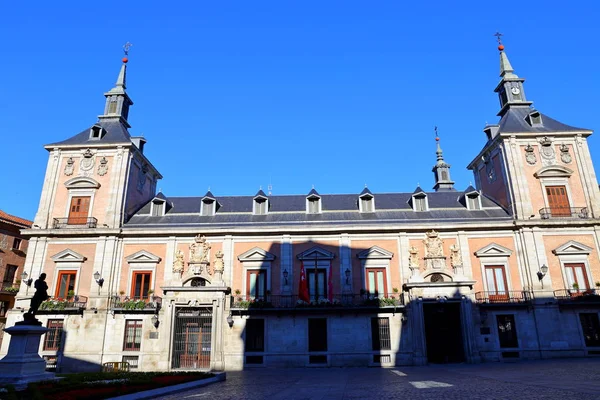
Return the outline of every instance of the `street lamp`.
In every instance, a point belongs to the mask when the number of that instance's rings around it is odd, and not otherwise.
[[[350,279],[350,275],[351,273],[349,269],[348,268],[345,270],[346,284],[348,285],[350,284],[349,279]]]
[[[283,276],[285,281],[284,285],[285,284],[287,287],[288,283],[288,272],[286,268],[283,272]]]
[[[96,271],[93,276],[98,285],[101,287],[103,286],[104,280],[101,276],[99,272],[97,271]]]
[[[21,273],[21,279],[26,285],[26,286],[30,287],[32,283],[32,278],[29,278],[28,280],[28,275],[26,271],[23,271],[22,275]]]

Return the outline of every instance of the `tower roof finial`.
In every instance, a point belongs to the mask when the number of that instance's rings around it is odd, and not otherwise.
[[[505,46],[503,45],[501,37],[504,35],[498,31],[494,35],[497,39],[498,45],[498,49],[500,52],[500,76],[503,78],[519,78],[515,73],[514,75],[514,70],[505,52],[504,53]]]

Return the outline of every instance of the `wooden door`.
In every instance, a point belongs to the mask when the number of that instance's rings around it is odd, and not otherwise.
[[[385,268],[369,268],[365,271],[367,275],[366,280],[367,291],[371,294],[375,294],[383,296],[387,294],[386,272]]]
[[[553,217],[570,216],[571,214],[570,204],[568,198],[566,188],[565,186],[546,186],[546,192],[547,196],[551,214]]]
[[[89,196],[79,196],[77,197],[72,197],[69,211],[68,224],[71,225],[85,225],[89,214],[90,198]]]
[[[504,266],[486,266],[485,268],[490,302],[500,302],[508,300],[509,298],[508,288],[506,276],[504,269]]]

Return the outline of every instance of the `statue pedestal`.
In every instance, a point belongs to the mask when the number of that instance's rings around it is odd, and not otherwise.
[[[47,328],[37,325],[29,325],[21,324],[3,330],[10,335],[8,351],[5,357],[0,360],[0,385],[5,385],[9,384],[14,385],[16,389],[20,390],[26,388],[27,384],[31,382],[56,379],[55,374],[45,371],[46,365],[45,360],[40,357],[38,353],[41,336],[49,330]]]

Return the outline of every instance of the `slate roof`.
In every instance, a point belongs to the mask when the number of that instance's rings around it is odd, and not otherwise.
[[[540,133],[561,132],[584,131],[589,131],[588,129],[573,127],[562,123],[542,113],[540,113],[542,117],[542,126],[531,126],[526,120],[527,115],[528,115],[535,110],[528,107],[519,107],[513,106],[508,108],[508,109],[499,122],[499,132],[504,133]]]
[[[423,212],[414,212],[410,205],[412,193],[383,193],[373,194],[376,204],[374,213],[360,213],[358,203],[358,194],[339,194],[321,195],[322,214],[306,214],[306,195],[275,195],[269,196],[270,209],[267,215],[253,215],[253,196],[215,196],[221,206],[214,216],[200,216],[201,197],[168,197],[172,207],[164,216],[150,216],[150,204],[146,205],[130,218],[124,227],[177,227],[198,225],[210,227],[211,225],[239,227],[248,226],[268,226],[303,223],[308,224],[321,224],[334,223],[338,224],[385,223],[413,223],[417,221],[438,221],[453,222],[498,219],[511,220],[509,213],[486,196],[482,196],[482,210],[468,210],[460,198],[464,198],[465,192],[427,192],[429,211]]]
[[[126,127],[119,120],[105,120],[98,122],[80,133],[68,139],[46,145],[47,146],[81,145],[115,144],[132,144],[131,137]],[[90,139],[90,129],[95,125],[100,126],[106,130],[105,135],[99,139]]]

